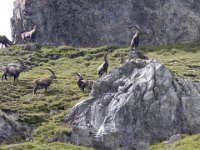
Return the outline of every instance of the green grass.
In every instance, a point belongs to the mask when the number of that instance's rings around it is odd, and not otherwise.
[[[13,78],[9,78],[8,81],[0,81],[0,109],[5,110],[10,110],[14,112],[20,113],[19,121],[27,123],[34,127],[33,136],[33,140],[19,145],[9,145],[9,149],[54,149],[61,150],[68,149],[72,150],[77,149],[83,150],[89,148],[74,146],[69,144],[56,142],[49,144],[47,140],[54,138],[59,134],[63,134],[67,135],[71,133],[71,129],[61,121],[66,113],[77,103],[85,99],[89,96],[89,92],[83,93],[76,84],[77,78],[74,74],[78,71],[82,73],[85,79],[96,80],[98,77],[96,69],[102,62],[104,53],[109,51],[109,71],[118,66],[120,54],[124,53],[127,60],[129,48],[125,47],[109,46],[105,46],[97,48],[76,48],[69,46],[49,47],[42,47],[38,46],[38,48],[32,51],[25,50],[25,45],[15,45],[1,50],[0,51],[0,63],[6,64],[15,61],[14,59],[18,58],[22,60],[33,67],[30,71],[21,73],[18,83],[13,83]],[[142,46],[141,49],[148,57],[155,59],[163,63],[176,74],[184,78],[188,78],[194,80],[200,80],[200,42],[193,42],[194,43],[158,46]],[[34,95],[32,93],[32,82],[34,79],[43,78],[50,76],[50,72],[49,72],[43,68],[51,68],[55,71],[57,78],[57,82],[51,85],[45,94],[44,89],[38,90],[38,94]],[[7,145],[1,145],[0,149],[7,148]]]
[[[3,145],[1,146],[1,150],[94,150],[93,148],[85,147],[76,146],[71,144],[65,144],[60,142],[48,143],[43,143],[39,142],[41,143],[35,142],[28,142],[24,143],[18,144],[7,145]]]
[[[188,78],[194,80],[199,80],[200,78],[200,63],[199,59],[200,55],[200,42],[195,42],[191,43],[188,43],[172,45],[160,46],[146,46],[142,47],[142,50],[151,58],[153,58],[157,60],[162,63],[164,63],[166,67],[173,71],[175,73],[183,78]]]
[[[150,146],[147,150],[168,150],[166,149],[173,150],[199,150],[200,148],[200,134],[196,134],[198,135],[188,136],[184,136],[182,140],[178,141],[176,141],[175,143],[169,144],[165,144],[163,141],[162,143]]]

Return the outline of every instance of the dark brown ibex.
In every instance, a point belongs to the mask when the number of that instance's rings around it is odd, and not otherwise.
[[[109,65],[107,56],[108,54],[109,53],[105,53],[104,56],[104,62],[99,66],[97,70],[99,77],[101,77],[105,72],[107,75],[107,70]]]
[[[55,75],[54,71],[50,70],[52,69],[46,68],[45,69],[49,70],[52,74],[49,78],[39,79],[34,80],[33,83],[34,87],[33,92],[33,94],[36,94],[38,88],[45,88],[45,93],[47,90],[47,89],[53,82],[57,77]]]
[[[93,82],[89,80],[84,80],[82,74],[78,72],[79,73],[75,73],[79,78],[77,82],[79,88],[84,92],[85,88],[89,89],[87,90],[92,90]]]
[[[139,42],[139,38],[141,31],[139,26],[137,25],[135,25],[135,26],[137,30],[133,37],[132,38],[130,46],[131,50],[134,50],[138,48]]]
[[[0,70],[3,70],[2,81],[3,79],[7,80],[7,76],[13,76],[14,78],[14,83],[17,79],[18,82],[18,78],[21,72],[26,71],[27,68],[26,68],[21,60],[17,59],[15,60],[17,60],[21,63],[19,64],[13,64],[15,63],[11,64],[9,64],[4,68]]]
[[[23,32],[21,35],[22,41],[22,43],[27,41],[27,40],[29,37],[31,41],[32,40],[34,43],[36,33],[37,31],[37,26],[35,25],[32,30],[27,32]]]
[[[5,47],[11,46],[9,45],[13,45],[13,43],[4,35],[0,35],[0,39],[1,47],[2,49],[4,44]]]

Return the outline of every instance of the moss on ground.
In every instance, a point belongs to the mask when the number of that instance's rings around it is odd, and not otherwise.
[[[77,103],[85,99],[89,96],[89,92],[82,93],[76,84],[77,78],[74,73],[78,71],[82,73],[85,79],[96,80],[98,77],[96,69],[102,63],[104,51],[105,52],[109,51],[109,63],[110,61],[109,71],[118,66],[119,64],[119,57],[121,53],[124,53],[127,60],[129,48],[125,47],[109,46],[105,46],[97,48],[75,48],[70,46],[48,47],[40,47],[37,49],[31,51],[26,49],[26,45],[16,45],[0,50],[0,63],[5,65],[11,62],[15,62],[16,57],[17,58],[23,61],[27,64],[32,67],[28,72],[21,73],[18,83],[14,83],[12,78],[8,78],[8,81],[0,81],[0,110],[10,110],[14,112],[20,113],[19,121],[28,123],[35,128],[32,141],[17,145],[10,145],[9,149],[56,149],[60,150],[67,149],[78,149],[82,150],[90,148],[74,146],[73,145],[56,142],[49,144],[47,140],[59,133],[70,134],[71,130],[61,121],[64,115]],[[192,43],[178,44],[174,45],[152,46],[144,46],[140,48],[148,57],[153,58],[163,63],[176,74],[184,78],[188,78],[194,80],[200,80],[200,60],[199,62],[200,54],[200,42],[194,42]],[[43,68],[50,68],[55,71],[57,77],[57,81],[49,87],[45,94],[44,89],[38,90],[38,94],[33,95],[32,90],[33,90],[32,83],[34,79],[49,77],[51,73]],[[0,148],[6,148],[9,146],[3,145]]]

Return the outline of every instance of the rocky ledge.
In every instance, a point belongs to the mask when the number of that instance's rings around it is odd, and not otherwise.
[[[132,52],[130,55],[131,60],[113,70],[108,74],[97,80],[94,85],[90,98],[78,104],[64,117],[64,121],[72,127],[71,142],[80,145],[93,146],[99,149],[106,149],[113,150],[119,148],[123,148],[133,150],[138,150],[147,148],[150,145],[163,140],[169,139],[172,135],[179,134],[192,134],[200,132],[200,83],[184,79],[180,79],[175,77],[170,70],[156,60],[148,59],[133,58],[137,52]]]

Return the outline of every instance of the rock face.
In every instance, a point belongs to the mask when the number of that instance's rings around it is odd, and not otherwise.
[[[151,144],[164,140],[166,140],[173,135],[186,133],[187,134],[191,134],[200,132],[200,83],[188,80],[175,78],[170,71],[165,66],[154,60],[150,59],[133,59],[128,62],[111,71],[110,73],[97,80],[94,85],[90,98],[76,105],[64,118],[65,122],[71,125],[72,128],[71,141],[73,143],[82,145],[93,146],[99,149],[106,149],[113,150],[119,148],[124,148],[128,150],[139,150],[144,149]],[[134,51],[130,55],[135,56]]]
[[[21,122],[16,121],[18,117],[18,114],[12,113],[13,112],[8,112],[6,113],[0,110],[0,144],[8,144],[20,142],[31,139],[31,129],[24,124],[19,123]]]
[[[141,27],[142,32],[141,39],[141,43],[151,44],[172,43],[186,41],[191,41],[199,39],[200,35],[200,0],[195,0],[191,1],[185,0],[156,0],[152,1],[146,0],[141,1],[135,0],[103,0],[99,1],[93,0],[75,0],[71,1],[61,0],[15,0],[14,7],[13,16],[11,19],[12,37],[15,43],[21,42],[20,35],[22,32],[31,30],[35,24],[40,28],[36,36],[36,42],[49,45],[56,45],[69,44],[77,46],[95,46],[119,44],[129,44],[135,31],[134,25],[137,24]]]

